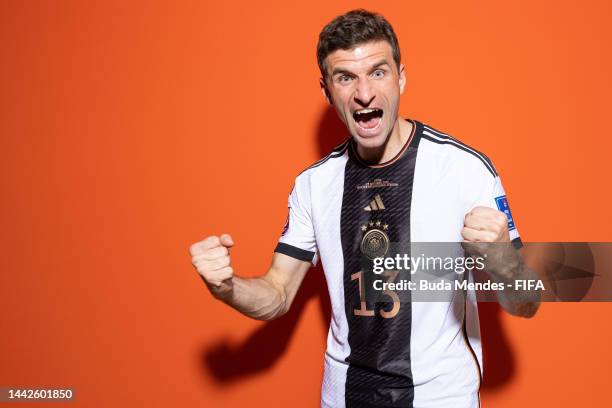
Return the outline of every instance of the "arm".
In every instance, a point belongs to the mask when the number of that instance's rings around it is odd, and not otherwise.
[[[486,207],[476,207],[466,215],[462,235],[465,240],[464,247],[468,254],[480,256],[487,255],[485,263],[487,272],[494,281],[505,284],[506,289],[498,292],[498,299],[501,306],[511,314],[523,317],[532,317],[539,307],[541,294],[538,290],[524,290],[513,288],[507,288],[508,284],[514,285],[516,280],[533,280],[538,279],[537,275],[526,265],[523,259],[523,254],[514,248],[510,240],[506,215],[502,212]]]
[[[525,289],[508,288],[508,284],[514,285],[517,280],[537,280],[538,276],[524,261],[524,257],[526,249],[522,248],[517,250],[511,245],[502,245],[496,244],[495,247],[487,252],[491,259],[487,264],[487,271],[494,281],[504,283],[505,289],[501,291],[497,292],[500,305],[507,311],[514,315],[528,318],[534,316],[539,307],[541,298],[541,291],[533,289],[529,290]],[[496,252],[504,254],[497,257]]]
[[[270,320],[281,316],[287,312],[291,305],[307,271],[312,266],[310,262],[301,261],[283,254],[275,253],[270,266],[266,274],[260,277],[246,278],[235,276],[230,260],[229,249],[233,244],[231,237],[227,234],[220,237],[213,236],[192,245],[190,249],[193,264],[211,292],[215,297],[249,317],[260,320]]]

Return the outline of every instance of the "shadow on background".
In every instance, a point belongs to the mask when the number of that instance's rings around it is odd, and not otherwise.
[[[320,301],[321,320],[324,327],[324,331],[327,332],[331,317],[331,306],[322,268],[318,266],[308,271],[288,313],[280,318],[265,323],[240,344],[234,346],[228,339],[221,339],[214,345],[203,350],[201,357],[202,370],[210,374],[218,383],[227,384],[237,381],[245,377],[263,372],[271,368],[277,360],[279,360],[286,350],[291,340],[293,333],[306,304],[311,299],[317,297]],[[235,318],[248,318],[240,315]]]
[[[334,108],[328,105],[322,113],[317,132],[317,140],[320,158],[329,154],[333,149],[335,147],[341,144],[349,135],[345,125],[339,118]]]
[[[505,384],[513,377],[516,367],[515,359],[512,352],[509,342],[501,324],[500,315],[505,312],[497,302],[483,302],[478,304],[479,315],[483,353],[483,381],[481,385],[481,391],[493,390],[501,387]]]
[[[583,242],[564,243],[556,242],[525,243],[523,254],[525,261],[530,268],[538,274],[538,278],[544,281],[547,289],[542,299],[548,301],[578,302],[588,298],[587,294],[591,291],[594,279],[597,275],[595,271],[595,261],[593,251],[589,243]],[[484,391],[501,387],[514,375],[516,366],[509,342],[500,324],[500,314],[505,313],[499,304],[495,302],[484,302],[478,304],[481,327],[481,335],[483,344],[484,378],[482,387]],[[607,298],[600,295],[599,300]]]

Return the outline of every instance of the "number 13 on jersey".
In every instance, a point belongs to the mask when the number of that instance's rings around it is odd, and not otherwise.
[[[367,303],[365,297],[365,293],[364,274],[362,270],[351,275],[351,280],[358,280],[360,303],[360,308],[352,310],[355,316],[375,316],[375,311],[367,308]],[[379,314],[384,318],[392,318],[396,316],[400,308],[400,300],[397,294],[393,291],[385,289],[383,293],[391,298],[393,305],[390,310],[379,309]],[[399,273],[399,271],[384,271],[382,274],[388,278],[387,282],[393,282]]]

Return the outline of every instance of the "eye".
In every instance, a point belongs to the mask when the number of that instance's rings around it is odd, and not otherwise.
[[[385,75],[385,71],[381,69],[376,69],[372,74],[373,77],[377,79],[383,78]]]
[[[344,83],[348,82],[352,79],[349,75],[343,74],[339,76],[338,76],[337,80],[342,83]]]

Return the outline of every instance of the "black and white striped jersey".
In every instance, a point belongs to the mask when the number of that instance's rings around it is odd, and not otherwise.
[[[478,407],[482,364],[479,323],[475,298],[470,296],[466,302],[403,302],[391,311],[387,304],[362,302],[359,273],[363,239],[370,225],[385,233],[392,242],[460,242],[465,215],[475,206],[487,206],[507,212],[511,239],[520,245],[520,238],[509,211],[502,184],[494,166],[486,156],[452,137],[411,119],[413,133],[396,157],[381,165],[368,165],[360,160],[352,140],[348,140],[298,176],[289,197],[289,218],[275,251],[304,261],[321,262],[325,273],[332,305],[332,317],[327,340],[321,400],[322,407]]]

